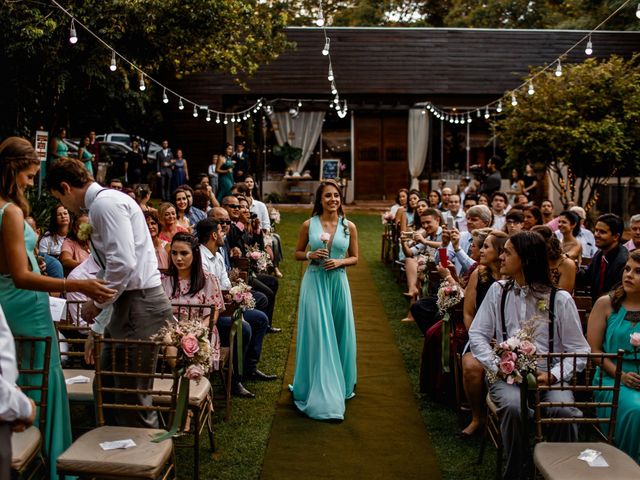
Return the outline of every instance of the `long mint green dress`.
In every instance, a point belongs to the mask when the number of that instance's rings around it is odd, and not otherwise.
[[[229,171],[225,173],[218,173],[218,188],[217,199],[221,204],[224,197],[231,195],[231,191],[234,184],[233,174],[233,170],[234,164],[230,157],[226,157],[226,159],[222,166],[225,169],[229,169]]]
[[[56,472],[56,459],[71,445],[72,441],[69,407],[65,381],[60,362],[57,338],[50,311],[48,294],[44,292],[20,289],[15,286],[10,275],[0,275],[0,304],[6,316],[10,328],[14,336],[52,337],[47,401],[46,422],[44,436],[44,449],[50,471],[50,478],[58,478]],[[34,253],[37,238],[32,228],[25,221],[24,226],[25,247],[32,271],[38,274],[40,271]],[[2,218],[8,203],[0,209],[0,230],[2,226]],[[44,351],[35,353],[43,362]],[[35,393],[31,395],[35,401],[39,401],[39,394]],[[39,424],[37,418],[35,424]]]
[[[322,265],[312,263],[308,267],[303,278],[300,291],[296,353],[296,364],[292,389],[294,402],[297,408],[311,418],[321,420],[343,420],[345,411],[345,400],[353,397],[357,378],[356,363],[356,341],[354,320],[350,290],[346,272],[344,267],[328,271],[323,270]],[[330,258],[345,258],[349,244],[348,224],[340,217],[333,240],[330,244]],[[320,237],[323,231],[319,217],[315,216],[310,219],[309,232],[309,243],[311,251],[324,247]]]
[[[614,439],[616,446],[633,458],[636,462],[640,463],[640,391],[631,389],[621,383],[619,396]],[[627,312],[623,306],[608,318],[603,345],[603,351],[609,353],[615,353],[620,349],[625,350],[622,372],[639,372],[640,365],[634,358],[633,349],[630,344],[630,333],[640,333],[640,322],[634,326],[631,322],[625,319]],[[597,392],[594,396],[596,401],[611,401],[612,392]],[[605,373],[603,384],[609,386],[613,385],[614,379]],[[599,417],[609,416],[609,409],[601,408],[596,410]],[[594,379],[594,384],[599,384],[599,370]],[[640,351],[638,356],[640,360]]]

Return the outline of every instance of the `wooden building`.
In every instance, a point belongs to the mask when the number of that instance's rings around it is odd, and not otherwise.
[[[487,104],[520,84],[530,68],[551,62],[586,35],[581,31],[402,28],[329,28],[331,60],[340,99],[348,100],[349,116],[340,120],[334,112],[326,115],[322,138],[309,165],[313,166],[311,174],[317,179],[320,156],[336,155],[336,147],[348,159],[351,197],[356,199],[391,198],[400,187],[408,185],[407,148],[408,110],[421,102],[430,102],[441,107],[466,109]],[[297,47],[284,53],[275,61],[262,67],[254,77],[246,81],[247,89],[241,88],[230,76],[218,73],[197,74],[175,82],[172,87],[186,97],[214,109],[232,112],[246,108],[259,98],[289,100],[273,102],[274,108],[287,109],[301,99],[303,110],[326,109],[332,98],[328,79],[328,58],[320,53],[325,42],[322,28],[287,28],[287,36]],[[205,121],[203,115],[193,118],[189,109],[179,112],[171,103],[167,108],[167,132],[174,145],[183,145],[188,149],[193,171],[204,171],[213,153],[219,152],[224,142],[233,140],[238,134],[245,136],[258,174],[272,161],[267,120],[254,116],[249,121],[226,125]],[[435,178],[446,177],[446,172],[465,170],[467,127],[448,124],[441,126],[440,121],[432,117],[431,132],[424,177]],[[596,32],[592,37],[594,57],[603,58],[616,54],[628,58],[640,48],[640,32]],[[470,125],[469,142],[471,163],[481,162],[497,148],[487,122],[480,116]],[[585,60],[584,45],[572,50],[564,63],[575,63]]]

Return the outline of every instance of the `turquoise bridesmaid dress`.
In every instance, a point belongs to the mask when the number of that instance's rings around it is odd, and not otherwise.
[[[614,439],[616,446],[633,458],[636,462],[640,463],[640,391],[628,388],[621,383],[619,395]],[[639,372],[640,364],[636,361],[630,342],[630,333],[640,333],[640,322],[635,325],[625,319],[627,312],[623,306],[617,312],[613,313],[608,317],[603,346],[603,351],[609,353],[616,353],[620,348],[626,351],[624,358],[622,372]],[[611,401],[612,392],[596,392],[593,397],[597,401]],[[609,386],[613,385],[614,379],[605,373],[602,384]],[[597,408],[598,417],[610,416],[609,409]],[[599,369],[594,379],[594,385],[599,385]],[[637,358],[640,360],[640,353]]]
[[[53,324],[49,306],[49,298],[48,293],[17,288],[9,275],[0,275],[0,301],[10,328],[14,336],[52,337],[51,349],[45,430],[44,435],[44,449],[51,478],[58,478],[56,471],[56,459],[72,444],[72,439],[68,399],[65,381],[61,366],[56,332]],[[32,228],[25,221],[24,228],[25,249],[33,272],[39,274],[40,270],[34,254],[37,238]],[[2,223],[2,218],[8,203],[0,210],[0,230]],[[44,352],[36,352],[36,358],[43,360]],[[39,400],[39,394],[34,392],[32,396],[35,402]],[[34,424],[38,425],[38,418]]]
[[[297,408],[311,418],[321,420],[343,420],[345,411],[345,400],[353,397],[357,378],[356,363],[356,343],[354,319],[349,284],[344,267],[329,271],[324,271],[320,262],[312,263],[308,267],[302,280],[298,313],[298,324],[296,354],[296,365],[292,389],[294,402]],[[341,217],[330,247],[330,258],[345,258],[349,245],[349,235],[346,222]],[[319,217],[315,216],[310,219],[309,234],[309,244],[312,251],[324,247],[320,237],[323,231]]]

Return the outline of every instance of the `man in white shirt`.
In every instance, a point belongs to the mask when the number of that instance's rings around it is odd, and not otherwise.
[[[83,208],[89,210],[89,222],[92,227],[90,242],[93,256],[101,268],[100,275],[108,286],[117,291],[114,297],[86,301],[81,314],[86,321],[91,321],[108,305],[114,305],[111,319],[105,330],[105,337],[116,339],[130,339],[147,340],[173,318],[171,305],[162,287],[154,248],[142,210],[132,198],[122,192],[103,188],[93,180],[82,163],[72,158],[58,161],[47,173],[47,183],[51,194],[73,212],[78,212]],[[157,413],[119,411],[114,413],[112,421],[119,425],[157,427]],[[119,378],[114,381],[115,386],[136,387],[136,382]],[[111,352],[106,344],[101,357],[103,364],[110,360]],[[150,361],[144,368],[153,368],[153,353],[149,351]],[[142,389],[148,384],[149,380],[139,380],[137,384]],[[151,399],[140,395],[139,402],[146,405]]]
[[[449,198],[449,210],[443,213],[443,219],[446,225],[449,217],[453,219],[453,226],[460,232],[467,232],[467,225],[465,212],[461,209],[461,205],[460,196],[457,194],[452,194]]]
[[[521,322],[532,321],[538,325],[534,339],[537,353],[560,352],[589,353],[590,348],[583,334],[578,312],[570,294],[563,290],[553,290],[550,280],[545,240],[538,233],[525,231],[515,234],[506,242],[504,250],[500,257],[501,264],[500,273],[513,279],[495,282],[489,289],[471,325],[469,336],[472,354],[484,367],[487,372],[497,374],[499,360],[492,347],[492,340],[502,342],[515,335],[521,329]],[[526,472],[523,466],[527,460],[528,444],[522,435],[520,388],[517,384],[508,384],[500,375],[497,380],[489,385],[489,393],[498,410],[501,432],[508,462],[503,478],[508,479],[526,478]],[[569,380],[573,374],[572,360],[566,359],[562,379],[560,362],[555,363],[549,372],[539,368],[536,374],[538,385],[551,384]],[[551,437],[556,441],[574,441],[578,438],[576,425],[557,425]],[[571,391],[549,391],[541,394],[551,401],[572,401]],[[572,408],[563,411],[561,416],[583,416],[579,409]],[[576,368],[582,370],[585,364],[584,360],[577,359]],[[551,417],[559,412],[547,411],[547,415]]]
[[[504,192],[498,191],[493,194],[491,198],[491,207],[494,218],[493,223],[491,227],[497,230],[503,230],[505,226],[506,222],[506,217],[508,202],[508,197]]]

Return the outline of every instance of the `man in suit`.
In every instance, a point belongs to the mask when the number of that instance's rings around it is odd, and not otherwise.
[[[601,296],[612,290],[621,282],[623,269],[628,257],[628,251],[621,243],[624,224],[620,217],[610,212],[599,217],[596,224],[594,234],[596,247],[600,250],[594,256],[588,268],[578,272],[577,283],[589,286],[591,295],[594,302]]]
[[[161,198],[165,201],[171,201],[171,191],[172,169],[175,162],[172,150],[169,147],[168,140],[163,140],[161,145],[162,149],[156,153],[156,169],[157,175],[160,179],[161,189],[160,188]]]
[[[234,181],[235,183],[244,182],[245,177],[248,173],[248,154],[244,150],[245,147],[244,142],[239,142],[236,147],[236,152],[233,156],[232,159],[236,162],[233,171]]]

